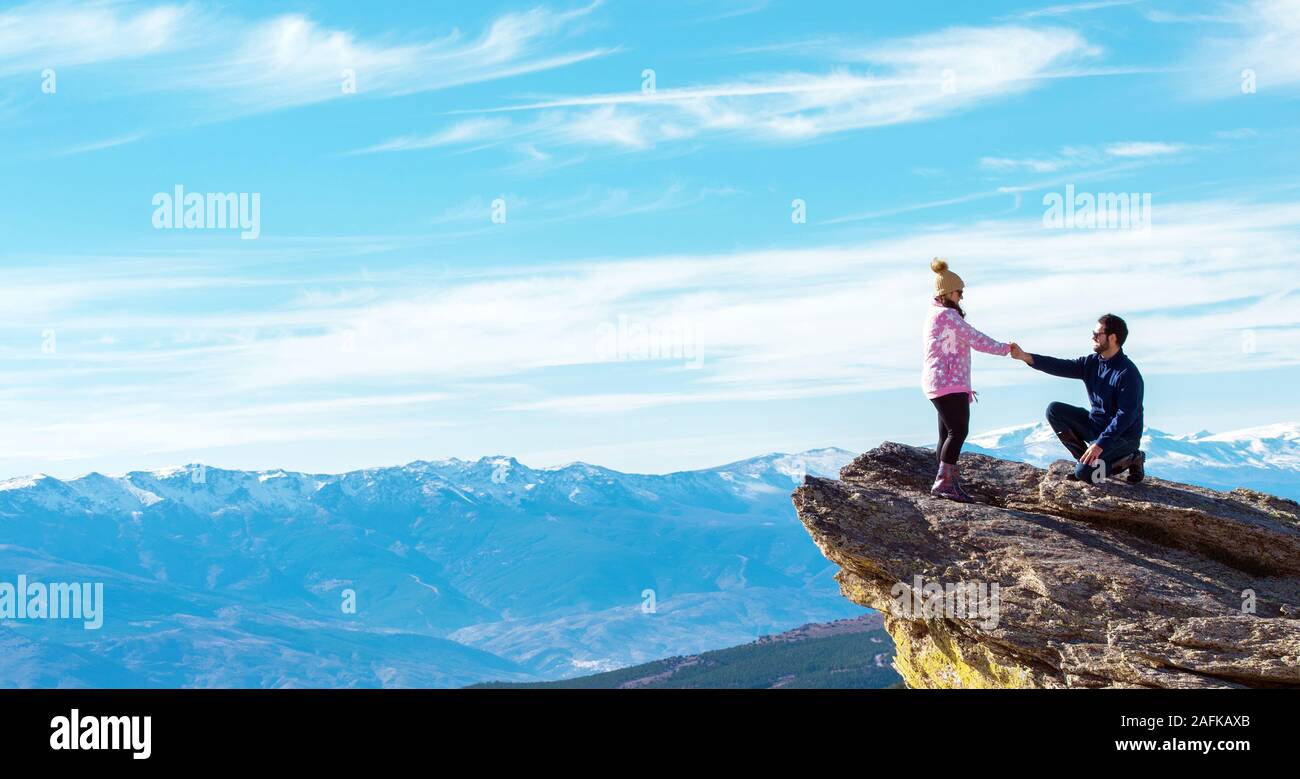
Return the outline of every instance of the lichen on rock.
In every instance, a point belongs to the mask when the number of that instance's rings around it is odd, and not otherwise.
[[[895,666],[910,688],[1035,687],[1300,687],[1300,506],[1292,501],[1248,490],[1223,492],[1152,478],[1134,486],[1118,479],[1099,485],[1068,480],[1069,463],[1059,461],[1047,470],[967,452],[960,461],[963,483],[979,504],[961,504],[929,496],[935,461],[933,451],[888,442],[845,465],[838,481],[808,476],[792,497],[797,513],[823,554],[841,568],[836,577],[846,598],[881,612],[897,646]],[[977,585],[996,596],[979,611],[963,595]]]

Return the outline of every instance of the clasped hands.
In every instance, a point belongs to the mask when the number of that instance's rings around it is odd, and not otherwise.
[[[1079,459],[1080,462],[1086,465],[1091,465],[1099,459],[1103,451],[1101,447],[1094,443],[1088,447]],[[1016,342],[1011,342],[1009,355],[1014,359],[1020,360],[1032,366],[1032,359]]]

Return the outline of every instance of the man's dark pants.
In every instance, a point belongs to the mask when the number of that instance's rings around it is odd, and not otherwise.
[[[1089,410],[1059,402],[1052,402],[1047,408],[1046,417],[1049,424],[1076,461],[1075,477],[1097,483],[1114,474],[1114,464],[1139,450],[1140,438],[1120,439],[1104,449],[1097,461],[1090,465],[1078,462],[1087,447],[1090,433]]]

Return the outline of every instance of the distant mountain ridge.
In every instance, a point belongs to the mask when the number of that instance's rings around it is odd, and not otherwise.
[[[855,455],[847,450],[830,447],[794,454],[772,453],[705,469],[657,475],[625,473],[582,462],[532,469],[511,457],[498,455],[469,460],[451,458],[333,474],[314,474],[275,469],[259,471],[226,470],[198,463],[110,476],[96,472],[66,481],[40,473],[0,481],[0,506],[38,505],[45,508],[68,508],[89,511],[139,510],[167,499],[193,508],[220,508],[232,500],[264,505],[294,505],[308,502],[323,489],[336,488],[350,496],[409,477],[457,492],[456,485],[472,485],[473,497],[518,501],[563,495],[563,500],[580,501],[583,486],[621,482],[628,485],[672,482],[698,484],[716,477],[736,485],[741,491],[764,490],[759,485],[782,487],[786,481],[797,484],[805,473],[833,473]],[[191,485],[205,485],[208,490],[195,490]]]
[[[229,499],[238,488],[246,491],[248,499],[267,505],[288,500],[308,501],[313,493],[333,484],[349,492],[374,484],[381,484],[397,472],[440,480],[451,490],[455,484],[474,484],[477,496],[516,497],[515,487],[531,490],[542,484],[552,498],[565,488],[564,500],[581,500],[583,482],[611,484],[614,479],[628,483],[689,478],[690,474],[714,474],[748,491],[784,486],[786,477],[796,485],[805,473],[833,475],[856,454],[833,446],[793,454],[771,453],[710,468],[656,475],[626,473],[578,461],[561,466],[530,468],[511,457],[499,455],[470,460],[451,458],[333,474],[309,474],[276,469],[260,471],[225,470],[196,464],[115,475],[92,473],[69,481],[39,474],[0,480],[0,493],[42,488],[41,506],[80,507],[88,511],[133,510],[167,499],[200,508],[215,506],[210,498]],[[1192,483],[1228,488],[1253,485],[1233,480],[1236,475],[1250,482],[1300,477],[1300,422],[1285,422],[1215,434],[1205,431],[1177,436],[1146,426],[1142,439],[1149,466],[1170,469],[1176,476],[1193,475]],[[1001,428],[970,436],[966,445],[971,450],[1044,466],[1068,456],[1045,421]],[[217,475],[217,495],[201,497],[178,485],[206,478],[208,472]],[[231,474],[255,476],[262,489],[227,477]]]
[[[63,480],[41,475],[0,483],[0,578],[23,574],[50,581],[101,581],[106,589],[106,619],[101,631],[14,619],[0,624],[0,641],[15,649],[0,656],[0,683],[180,686],[458,686],[486,679],[550,679],[629,665],[666,656],[730,646],[803,623],[856,616],[864,610],[841,599],[826,564],[794,521],[788,495],[806,472],[833,475],[852,453],[825,449],[753,458],[710,469],[661,475],[625,474],[585,463],[536,470],[508,457],[433,461],[326,476],[278,470],[248,472],[196,466]],[[339,605],[345,589],[356,592],[357,612],[345,614]]]
[[[774,635],[768,635],[742,645],[690,655],[670,657],[635,666],[554,682],[513,684],[507,683],[485,683],[474,687],[494,688],[517,687],[587,689],[659,689],[668,688],[745,689],[811,688],[868,689],[904,686],[892,664],[893,644],[877,611],[859,617],[826,623],[811,623]]]
[[[1300,497],[1300,423],[1279,423],[1216,434],[1204,431],[1186,435],[1172,435],[1150,427],[1144,429],[1142,448],[1147,454],[1146,470],[1164,478],[1225,490],[1243,486],[1295,499]],[[1041,467],[1068,456],[1049,426],[1044,422],[1003,428],[968,438],[967,450],[1025,462]]]

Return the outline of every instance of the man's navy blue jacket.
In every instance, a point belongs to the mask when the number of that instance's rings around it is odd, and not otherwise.
[[[1141,438],[1143,427],[1143,380],[1137,368],[1121,350],[1108,360],[1095,353],[1070,360],[1032,354],[1033,368],[1055,376],[1083,380],[1091,402],[1091,410],[1089,415],[1091,440],[1104,451],[1110,448],[1116,441],[1129,441]]]

